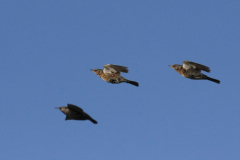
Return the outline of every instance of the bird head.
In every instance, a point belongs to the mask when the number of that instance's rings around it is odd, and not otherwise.
[[[61,107],[56,107],[56,109],[58,109],[64,113],[66,113],[68,109],[67,107],[63,106]]]
[[[171,67],[175,70],[178,70],[182,68],[182,65],[175,64],[173,65],[168,65]]]
[[[99,74],[100,76],[103,71],[102,69],[101,69],[91,69],[91,71],[92,71],[99,76]]]

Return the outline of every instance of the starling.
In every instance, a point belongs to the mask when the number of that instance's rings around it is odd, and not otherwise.
[[[103,69],[91,69],[91,71],[92,71],[105,81],[113,84],[118,84],[123,82],[131,84],[138,87],[139,86],[138,82],[132,81],[125,78],[121,76],[120,77],[121,72],[128,73],[128,71],[127,67],[117,65],[107,64],[102,67],[105,69],[101,70]]]
[[[208,72],[210,72],[210,68],[206,66],[193,62],[189,61],[183,61],[183,65],[173,64],[175,65],[168,65],[171,67],[180,74],[184,77],[187,78],[197,80],[209,80],[211,81],[219,84],[220,82],[219,80],[209,77],[208,76],[201,73],[202,70]]]
[[[56,107],[56,109],[58,109],[63,112],[66,116],[65,120],[90,120],[92,123],[97,124],[97,121],[93,119],[79,107],[71,104],[68,104],[66,108],[65,106],[60,107]]]

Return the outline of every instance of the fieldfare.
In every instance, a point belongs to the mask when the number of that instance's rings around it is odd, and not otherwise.
[[[192,79],[197,80],[209,80],[219,84],[220,82],[219,80],[211,78],[201,73],[201,70],[208,72],[210,72],[210,68],[206,66],[196,63],[189,61],[183,61],[183,65],[173,64],[175,65],[168,65],[171,67],[176,71],[183,76],[183,77]]]
[[[92,71],[105,81],[113,84],[116,84],[124,82],[127,83],[137,86],[139,86],[138,82],[132,81],[129,80],[121,76],[120,77],[121,72],[128,73],[128,71],[127,67],[117,65],[107,64],[102,67],[104,67],[103,71],[102,69],[91,69],[91,71]]]
[[[92,123],[97,124],[97,121],[93,119],[79,107],[71,104],[68,104],[66,108],[66,106],[59,107],[56,107],[56,109],[58,109],[63,112],[66,116],[65,120],[90,120]]]

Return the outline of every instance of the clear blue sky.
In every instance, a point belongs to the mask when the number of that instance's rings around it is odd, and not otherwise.
[[[240,35],[240,1],[234,0],[205,0],[199,1],[185,0],[181,1],[177,0],[101,1],[78,0],[68,1],[51,0],[35,1],[28,0],[22,1],[2,0],[0,4],[0,72],[1,76],[0,81],[0,121],[0,160],[64,160],[68,159],[75,160],[81,159],[88,160],[202,160],[239,160],[240,154],[240,116],[239,101],[240,89],[239,85]],[[189,60],[209,66],[211,70],[208,76],[221,80],[221,85],[208,81],[196,81],[184,78],[167,65],[174,64],[181,64],[183,60]],[[126,66],[130,69],[128,74],[122,74],[126,78],[139,82],[140,86],[136,87],[129,84],[112,84],[104,82],[89,69],[99,68],[108,63]],[[89,121],[64,121],[65,117],[56,107],[67,105],[68,102],[79,106],[99,122],[96,126]]]

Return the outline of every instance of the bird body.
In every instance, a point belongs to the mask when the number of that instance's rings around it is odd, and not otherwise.
[[[210,68],[206,66],[193,62],[189,61],[183,61],[183,65],[173,64],[175,65],[168,65],[171,67],[180,74],[184,77],[187,78],[197,80],[208,80],[212,81],[216,83],[220,83],[220,81],[216,79],[214,79],[205,75],[201,73],[202,70],[208,72],[210,72]]]
[[[65,120],[89,120],[95,124],[97,124],[97,121],[93,119],[79,107],[71,104],[68,104],[66,108],[66,106],[60,107],[56,107],[56,109],[58,109],[63,112],[66,116]]]
[[[123,82],[131,84],[137,86],[139,86],[138,82],[132,81],[125,78],[121,76],[121,72],[129,73],[128,72],[128,71],[127,67],[117,65],[107,64],[108,65],[104,65],[104,69],[103,70],[101,69],[92,69],[92,71],[105,81],[113,84],[118,84]]]

